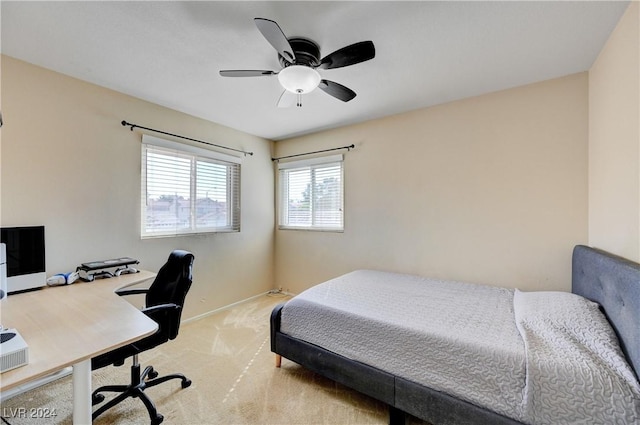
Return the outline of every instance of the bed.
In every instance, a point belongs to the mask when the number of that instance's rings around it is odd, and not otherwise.
[[[640,423],[640,325],[640,265],[597,249],[576,245],[572,260],[572,294],[559,292],[522,292],[514,290],[374,271],[357,271],[313,287],[274,309],[271,316],[271,349],[277,356],[277,366],[281,357],[388,404],[391,424],[403,424],[409,414],[436,425],[492,424],[593,423],[613,423]],[[394,298],[404,300],[404,304],[393,302]]]

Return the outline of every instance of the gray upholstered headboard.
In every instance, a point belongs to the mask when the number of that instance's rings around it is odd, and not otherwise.
[[[572,292],[583,296],[600,304],[618,336],[624,352],[635,371],[636,376],[640,377],[640,264],[628,260],[603,251],[585,246],[578,245],[574,248],[572,264]]]

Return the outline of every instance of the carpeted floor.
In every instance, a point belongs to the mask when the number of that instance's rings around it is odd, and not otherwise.
[[[189,388],[181,389],[179,381],[171,381],[145,391],[155,402],[159,412],[165,416],[164,424],[196,425],[208,424],[388,424],[388,413],[385,405],[308,371],[284,358],[281,369],[275,367],[274,354],[270,352],[269,337],[269,315],[274,306],[286,299],[268,296],[263,296],[220,313],[183,325],[176,340],[140,355],[140,361],[143,367],[151,363],[160,375],[181,372],[194,382]],[[70,376],[2,402],[1,411],[4,423],[12,425],[39,424],[71,424],[72,389]],[[138,399],[130,399],[108,411],[95,421],[95,425],[118,424],[149,424],[147,411]],[[129,362],[120,367],[108,367],[93,372],[93,388],[107,384],[123,384],[129,381]],[[21,408],[31,411],[39,409],[55,414],[54,419],[21,418],[19,414]],[[411,425],[427,424],[412,418]]]

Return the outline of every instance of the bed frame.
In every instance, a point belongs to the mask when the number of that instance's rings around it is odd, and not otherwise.
[[[289,336],[280,332],[280,319],[284,303],[275,307],[271,315],[271,349],[276,355],[276,366],[280,366],[281,357],[286,358],[314,372],[383,402],[389,406],[390,425],[406,424],[408,414],[436,425],[522,425],[522,423],[435,390],[393,375],[380,369],[341,356],[317,346]],[[640,265],[597,249],[579,245],[574,248],[572,262],[572,292],[599,303],[618,336],[623,350],[637,377],[640,372],[640,288]]]

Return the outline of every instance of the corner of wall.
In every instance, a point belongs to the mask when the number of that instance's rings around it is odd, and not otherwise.
[[[632,1],[589,71],[589,244],[640,262],[640,77],[640,2]]]

